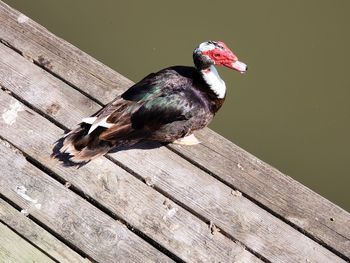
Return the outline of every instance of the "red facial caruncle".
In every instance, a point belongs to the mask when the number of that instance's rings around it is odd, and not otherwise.
[[[232,69],[234,69],[242,73],[246,72],[247,70],[247,65],[242,62],[238,61],[238,59],[236,55],[228,48],[226,44],[220,41],[218,41],[216,47],[213,49],[203,51],[202,55],[203,54],[208,56],[214,61],[216,65],[222,65]]]

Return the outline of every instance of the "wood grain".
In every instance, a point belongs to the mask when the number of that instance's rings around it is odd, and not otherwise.
[[[22,106],[23,110],[19,112],[15,122],[10,126],[0,118],[0,135],[13,143],[27,154],[33,157],[87,195],[111,210],[121,218],[153,239],[185,261],[194,262],[213,262],[217,260],[228,262],[233,258],[239,259],[243,262],[259,262],[259,260],[241,246],[219,233],[213,237],[207,224],[197,218],[187,211],[157,192],[105,158],[101,158],[79,169],[63,167],[50,157],[53,142],[62,135],[63,131],[53,124],[26,107]],[[50,96],[57,96],[56,89],[62,88],[65,84],[56,79],[55,83],[50,75],[30,63],[14,52],[5,54],[0,51],[0,65],[5,61],[6,66],[0,66],[0,72],[4,75],[12,75],[11,79],[6,76],[0,84],[4,87],[24,87],[23,92],[19,92],[23,99],[28,98],[23,94],[31,94],[32,90],[41,93],[37,90],[50,88],[45,100],[32,95],[30,100],[37,100],[42,102],[51,101]],[[1,90],[0,103],[0,112],[5,112],[19,102],[12,98],[5,92]],[[66,95],[75,100],[82,95],[78,92],[72,89]],[[38,74],[42,76],[41,82],[37,84],[32,84],[30,76],[35,80]],[[61,109],[66,102],[63,96],[58,104]],[[50,77],[50,85],[45,85],[44,76]],[[33,69],[29,72],[24,73],[21,69]],[[0,46],[0,50],[8,48]],[[17,70],[22,73],[16,75]],[[11,55],[15,60],[9,59]],[[19,85],[15,84],[15,78]],[[86,110],[89,104],[80,104],[87,106]]]
[[[58,261],[63,263],[80,262],[86,262],[84,263],[91,262],[85,258],[84,258],[71,249],[51,234],[36,224],[22,213],[21,213],[8,204],[4,200],[0,199],[0,221],[1,221],[19,233],[33,244],[34,244],[41,249],[54,258]]]
[[[53,231],[88,255],[91,259],[101,262],[170,262],[170,260],[153,247],[127,229],[125,225],[109,217],[56,181],[29,163],[20,152],[4,141],[0,141],[0,167],[8,167],[2,170],[0,177],[0,191],[5,197],[13,202],[22,209],[23,214],[29,214],[44,224]]]
[[[0,234],[1,232],[0,241],[0,262],[9,262],[24,263],[31,262],[42,263],[46,263],[55,262],[50,258],[39,250],[23,239],[5,225],[0,222]]]
[[[338,207],[304,186],[281,173],[269,165],[261,161],[209,129],[205,129],[198,134],[204,144],[192,147],[170,146],[180,154],[211,173],[215,175],[228,184],[238,189],[261,205],[269,208],[273,213],[277,214],[312,236],[346,256],[350,258],[350,234],[349,213]],[[107,103],[116,95],[120,93],[130,86],[132,82],[67,42],[54,35],[41,26],[30,19],[24,23],[17,22],[20,13],[0,1],[0,39],[19,50],[26,56],[85,92],[102,102]],[[240,170],[239,165],[243,166],[245,171]],[[333,222],[330,218],[336,218]]]
[[[164,147],[146,150],[140,149],[135,149],[117,153],[112,156],[142,177],[151,184],[197,213],[212,221],[222,230],[241,241],[250,248],[273,262],[298,262],[307,260],[316,261],[322,261],[343,262],[343,261],[318,244],[304,236],[299,232],[271,215],[247,199],[234,192],[228,187],[207,174]],[[69,169],[56,166],[44,156],[49,156],[49,152],[43,155],[42,151],[49,151],[47,146],[36,149],[37,144],[49,143],[55,140],[55,136],[59,136],[55,130],[46,122],[32,113],[31,122],[24,117],[16,119],[16,135],[12,134],[6,125],[0,126],[2,135],[17,145],[28,154],[35,156],[38,160],[58,173],[65,174]],[[35,86],[30,84],[21,88],[22,78],[30,80],[30,76],[38,74],[45,76],[45,72],[39,72],[36,67],[15,53],[7,52],[1,53],[1,46],[0,53],[8,57],[0,67],[4,71],[11,69],[12,73],[4,73],[12,76],[12,78],[6,78],[7,82],[3,81],[1,85],[10,90],[23,94],[24,90]],[[85,168],[101,170],[95,167],[105,160],[99,159],[78,170],[86,173]],[[74,101],[81,101],[78,97],[83,95],[73,90],[68,94]],[[23,98],[36,107],[47,107],[36,103],[36,99],[24,97]],[[2,103],[4,109],[8,109],[13,102],[3,99]],[[31,130],[34,135],[28,140],[24,138],[25,130]],[[68,118],[79,122],[78,116],[72,111]],[[54,87],[47,91],[47,96],[55,96]],[[34,89],[47,89],[48,85],[36,85]],[[88,107],[81,104],[80,109],[89,111]],[[63,97],[59,105],[65,105],[66,101]],[[45,127],[49,134],[44,131],[40,131],[40,127]],[[87,192],[89,188],[85,186],[80,189]],[[135,215],[131,215],[126,221],[132,220]],[[108,199],[104,199],[102,204],[109,203]],[[287,247],[285,236],[289,237]],[[141,221],[144,215],[136,219]],[[26,68],[26,75],[21,68]],[[103,163],[103,170],[108,166]],[[145,232],[151,236],[153,232]],[[35,138],[39,133],[41,138]],[[132,200],[132,195],[127,200]],[[30,73],[28,71],[30,67],[32,69]],[[156,213],[157,209],[150,213]],[[111,182],[113,178],[106,181]],[[98,191],[104,192],[102,188]]]
[[[250,198],[308,233],[321,242],[345,255],[350,258],[350,233],[349,214],[342,209],[290,178],[208,129],[204,129],[198,136],[204,141],[202,145],[192,147],[170,146],[180,154],[219,178],[229,185],[237,188]],[[0,17],[2,24],[0,31],[0,38],[19,50],[42,66],[62,77],[74,85],[79,87],[92,96],[105,103],[112,99],[114,95],[126,89],[131,83],[119,74],[105,66],[70,44],[48,32],[47,30],[30,19],[25,23],[16,22],[20,14],[5,4],[0,2]]]
[[[13,46],[18,48],[27,59],[36,62],[74,85],[83,89],[89,94],[95,96],[97,93],[100,101],[107,103],[116,95],[121,92],[122,88],[131,84],[131,81],[107,67],[72,45],[51,33],[45,28],[30,19],[18,19],[21,14],[4,3],[0,1],[0,39]],[[85,74],[89,75],[88,80]],[[88,85],[89,89],[85,89]]]
[[[197,138],[204,143],[190,148],[177,145],[171,147],[187,159],[208,171],[225,182],[229,185],[236,188],[272,211],[311,235],[316,239],[320,240],[350,258],[350,214],[346,211],[315,192],[269,165],[260,160],[256,157],[209,129],[205,129],[197,133]]]

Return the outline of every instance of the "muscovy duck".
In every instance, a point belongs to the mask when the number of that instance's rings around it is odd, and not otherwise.
[[[175,66],[164,69],[156,73],[151,73],[108,104],[102,109],[90,117],[84,118],[77,128],[73,130],[56,142],[52,156],[62,161],[66,164],[84,164],[97,157],[105,154],[115,147],[127,147],[144,140],[151,140],[168,143],[176,143],[190,145],[200,143],[193,135],[193,131],[206,127],[223,104],[226,92],[225,82],[221,79],[214,65],[222,65],[242,73],[247,72],[247,66],[238,60],[235,54],[222,41],[208,41],[200,44],[193,52],[194,67],[182,66]]]

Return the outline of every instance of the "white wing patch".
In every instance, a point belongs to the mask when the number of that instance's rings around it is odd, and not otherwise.
[[[96,121],[97,117],[89,117],[82,119],[82,122],[89,124],[91,124],[91,125]]]
[[[98,120],[97,117],[88,117],[83,119],[82,122],[89,124],[91,124],[91,126],[88,132],[88,134],[89,134],[94,131],[97,127],[102,127],[109,128],[113,126],[115,124],[113,123],[108,123],[107,120],[109,116],[108,116],[96,122],[96,120]]]

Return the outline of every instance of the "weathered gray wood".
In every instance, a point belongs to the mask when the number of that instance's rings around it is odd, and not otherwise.
[[[20,234],[32,243],[60,262],[64,263],[65,262],[69,263],[76,262],[90,262],[88,259],[84,258],[78,254],[45,230],[36,224],[23,214],[18,211],[8,204],[4,200],[0,199],[0,220]],[[15,247],[15,242],[11,244]],[[0,261],[1,263],[1,256]]]
[[[82,191],[113,211],[129,223],[145,233],[184,260],[194,262],[213,262],[217,259],[227,263],[233,256],[243,262],[259,262],[259,260],[236,244],[219,233],[213,237],[207,225],[151,188],[141,182],[105,158],[100,159],[79,169],[73,168],[64,168],[55,161],[49,158],[53,142],[62,134],[61,130],[45,119],[32,112],[20,111],[13,125],[9,125],[0,119],[0,125],[3,129],[0,135],[14,143],[28,154],[34,157]],[[12,105],[16,104],[16,100],[10,98],[5,92],[0,92],[0,112],[6,112],[5,108],[10,110]],[[31,64],[27,65],[27,61],[23,60],[25,65],[33,68],[31,75],[35,76],[37,68]],[[0,67],[0,72],[5,75],[4,67]],[[55,94],[55,86],[51,86],[50,90]],[[18,77],[21,84],[21,77],[12,75],[14,79]],[[40,85],[36,85],[35,89],[40,89]],[[72,92],[68,95],[75,98]],[[22,58],[16,53],[15,57]],[[21,59],[15,63],[20,63]],[[40,72],[40,74],[49,74]]]
[[[229,184],[233,186],[264,205],[284,218],[309,233],[317,239],[321,240],[348,257],[350,257],[350,214],[346,211],[293,179],[255,157],[231,142],[209,129],[205,129],[197,133],[197,138],[204,143],[191,148],[174,145],[171,147],[183,156],[214,174]]]
[[[194,162],[202,166],[228,183],[236,187],[249,196],[315,237],[350,258],[350,224],[342,224],[348,221],[349,214],[304,186],[287,177],[270,166],[260,161],[235,145],[208,129],[201,131],[203,144],[195,147],[171,147]],[[0,37],[38,63],[82,89],[87,93],[105,103],[111,100],[114,95],[126,89],[132,83],[116,72],[98,62],[75,47],[50,33],[46,29],[29,19],[22,23],[18,23],[19,12],[9,7],[5,3],[0,3],[0,18],[1,22]],[[239,163],[244,161],[245,172],[240,170]],[[331,217],[335,216],[336,220],[330,221]]]
[[[225,139],[206,128],[200,133],[204,139],[202,145],[194,147],[172,147],[194,162],[202,166],[228,183],[236,187],[249,196],[315,237],[350,258],[350,223],[344,227],[343,221],[348,222],[349,214],[343,210],[302,185],[280,173],[270,166],[260,161],[246,152]],[[79,50],[73,46],[50,33],[46,29],[29,19],[23,23],[18,22],[19,13],[2,3],[0,7],[0,17],[2,21],[2,26],[0,30],[0,38],[6,41],[43,66],[56,73],[94,97],[105,103],[112,99],[114,95],[126,89],[131,83],[119,74]],[[246,171],[242,172],[239,166],[244,159]],[[337,220],[330,221],[330,217],[336,217]],[[216,143],[218,149],[216,150],[212,143]]]
[[[298,262],[308,259],[312,261],[323,261],[344,262],[339,258],[335,256],[327,250],[286,224],[271,215],[251,202],[204,172],[192,165],[164,147],[147,151],[138,149],[117,153],[112,156],[142,176],[148,183],[153,184],[198,213],[212,221],[225,231],[268,259],[277,262]],[[17,128],[16,134],[11,134],[9,128],[5,125],[0,127],[0,134],[13,142],[29,154],[34,155],[39,160],[56,172],[65,173],[68,169],[53,165],[51,161],[44,158],[50,153],[40,157],[42,151],[47,151],[51,149],[40,150],[35,148],[39,141],[43,143],[48,140],[43,136],[51,137],[51,141],[54,141],[54,136],[58,136],[54,129],[48,128],[50,124],[42,124],[41,119],[32,114],[32,122],[25,120],[26,124],[21,124],[22,120],[18,117],[15,124]],[[3,86],[22,95],[26,89],[30,89],[35,86],[29,83],[21,88],[22,78],[30,80],[29,76],[38,74],[50,76],[37,68],[14,52],[12,53],[5,48],[0,48],[0,57],[6,57],[0,65],[3,74],[11,76],[0,83]],[[37,104],[35,99],[31,97],[22,97],[32,104],[39,107],[48,107]],[[78,102],[80,93],[73,90],[68,95]],[[105,161],[101,159],[91,163],[85,167],[94,167]],[[25,136],[27,130],[33,131],[34,135],[30,139],[30,144]],[[54,85],[47,92],[47,96],[56,96]],[[44,83],[36,85],[34,89],[47,89],[48,85]],[[4,99],[2,103],[7,102],[3,105],[4,110],[10,108],[11,103]],[[47,136],[44,131],[37,128],[44,126],[51,133]],[[75,121],[80,121],[72,111],[69,117]],[[289,237],[289,246],[285,246],[285,236]],[[65,105],[66,101],[63,97],[59,105]],[[83,105],[80,105],[82,109],[90,110]],[[35,138],[40,131],[41,138]],[[23,72],[22,68],[26,68],[27,74]],[[1,54],[3,49],[7,52]],[[30,73],[28,71],[30,67],[32,69]],[[132,216],[127,220],[133,220]],[[83,171],[84,167],[78,171]],[[82,188],[86,192],[86,187]]]
[[[55,232],[83,251],[90,257],[95,260],[101,262],[169,262],[169,259],[143,240],[127,229],[125,225],[109,217],[56,181],[29,163],[20,152],[12,147],[4,141],[0,141],[0,166],[7,168],[2,170],[0,177],[0,192],[7,198],[22,208],[23,214],[29,214],[40,221]]]
[[[9,228],[5,225],[0,222],[0,262],[12,262],[21,263],[34,262],[38,263],[42,262],[43,263],[47,263],[54,262],[53,260],[19,236]]]
[[[102,102],[106,103],[121,91],[121,87],[131,85],[131,81],[94,59],[69,43],[50,33],[46,29],[4,3],[0,1],[0,39],[14,46],[18,46],[23,55],[29,59],[35,61],[68,81],[76,80],[70,83],[76,84],[79,83],[79,87],[85,89],[88,85],[90,90],[86,90],[90,95],[94,95],[98,94]],[[89,79],[85,78],[87,73],[90,77]]]

